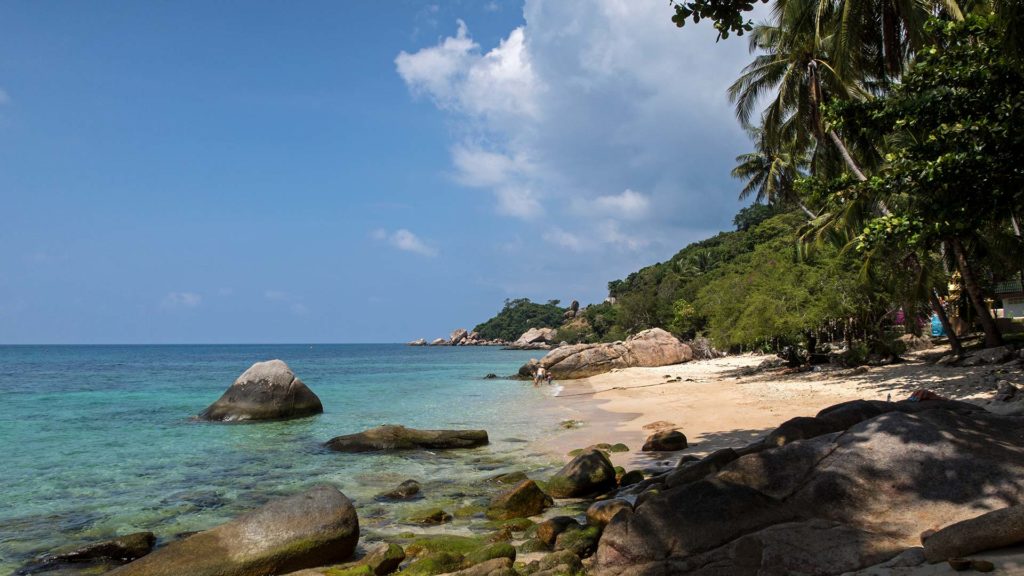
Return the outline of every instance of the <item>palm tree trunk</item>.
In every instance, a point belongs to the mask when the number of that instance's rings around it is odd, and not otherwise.
[[[830,130],[828,134],[830,138],[839,151],[844,161],[860,182],[868,180],[853,158],[848,149],[840,137],[834,130]]]
[[[930,291],[929,300],[932,308],[938,317],[950,341],[951,353],[958,357],[963,355],[962,345],[952,326],[941,302],[933,289]]]
[[[897,29],[897,21],[898,17],[892,4],[889,0],[883,3],[882,12],[883,44],[883,52],[889,81],[893,81],[898,77],[901,67],[900,56],[900,44]]]
[[[981,289],[967,259],[966,252],[959,238],[953,237],[949,241],[954,251],[955,259],[963,281],[964,287],[978,315],[978,319],[982,326],[984,333],[985,346],[990,348],[1004,345],[1001,334],[983,299]]]

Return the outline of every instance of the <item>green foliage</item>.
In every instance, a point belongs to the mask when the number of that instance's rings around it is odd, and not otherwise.
[[[756,203],[740,210],[734,218],[733,223],[738,231],[745,231],[780,213],[780,210],[775,206],[767,204]]]
[[[725,39],[733,32],[740,36],[752,29],[752,25],[746,14],[753,10],[753,6],[756,0],[693,0],[673,3],[675,13],[671,19],[680,28],[684,26],[688,19],[698,24],[701,19],[708,19],[714,22],[714,26],[719,32],[719,39]],[[769,0],[761,0],[764,4]]]
[[[774,341],[776,345],[794,344],[802,340],[805,333],[820,327],[830,320],[850,316],[861,302],[865,301],[854,264],[833,249],[825,248],[817,253],[814,260],[798,259],[796,254],[797,230],[794,226],[789,233],[759,244],[751,253],[730,263],[720,274],[701,289],[696,300],[696,308],[707,316],[708,334],[719,348],[760,346],[769,341]]]
[[[673,317],[668,327],[674,334],[692,337],[701,328],[704,323],[702,318],[695,307],[691,303],[684,299],[679,299],[673,305]]]
[[[1024,115],[1024,72],[1005,56],[995,18],[971,17],[960,23],[933,20],[928,27],[937,40],[937,45],[919,53],[919,59],[901,83],[884,96],[870,101],[837,103],[829,108],[829,120],[838,128],[885,144],[885,163],[868,181],[834,184],[831,199],[836,203],[854,200],[887,201],[900,216],[880,215],[866,226],[857,246],[867,252],[884,240],[911,246],[934,245],[943,238],[974,236],[976,232],[1024,206]]]
[[[474,328],[484,339],[499,339],[514,341],[531,328],[556,328],[562,323],[565,310],[557,305],[559,300],[552,300],[545,304],[532,303],[528,298],[506,300],[503,308],[496,316]]]

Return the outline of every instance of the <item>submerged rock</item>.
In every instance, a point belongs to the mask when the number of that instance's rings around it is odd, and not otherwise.
[[[378,494],[374,498],[381,501],[396,500],[408,500],[420,497],[420,485],[416,480],[410,479],[403,482],[398,486],[392,490]]]
[[[323,407],[319,398],[300,380],[282,360],[272,360],[256,363],[243,373],[219,399],[200,413],[199,419],[230,422],[238,421],[279,420],[305,417],[323,412]]]
[[[488,444],[488,433],[483,430],[419,430],[397,425],[385,425],[358,433],[335,437],[324,445],[333,451],[352,452],[409,450],[420,449],[448,449],[477,447]]]
[[[354,552],[359,535],[358,519],[354,507],[347,497],[332,486],[320,485],[297,495],[273,501],[258,509],[220,526],[172,543],[111,572],[111,576],[265,576],[345,561]]]
[[[54,554],[45,556],[19,570],[17,574],[29,574],[46,571],[51,571],[64,564],[115,565],[127,563],[137,559],[151,552],[156,540],[155,535],[149,531],[129,534],[108,540],[85,545],[66,552],[58,552]]]
[[[597,344],[580,344],[556,348],[539,361],[539,365],[550,371],[555,379],[571,379],[588,377],[607,372],[613,369],[633,367],[655,367],[682,363],[692,360],[693,356],[692,350],[668,332],[658,328],[654,328],[634,334],[624,342]]]

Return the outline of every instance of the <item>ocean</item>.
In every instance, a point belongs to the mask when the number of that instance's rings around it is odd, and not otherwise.
[[[452,510],[480,504],[485,479],[499,473],[553,466],[552,458],[530,444],[558,432],[559,413],[551,401],[552,389],[514,380],[483,378],[488,372],[507,377],[538,352],[506,351],[490,347],[421,347],[354,345],[18,346],[0,346],[0,536],[0,573],[9,573],[32,558],[64,546],[87,543],[141,530],[154,531],[160,541],[222,523],[275,497],[293,494],[319,482],[332,483],[356,502],[364,532],[409,530],[403,519],[429,504]],[[250,424],[213,424],[191,419],[214,400],[252,363],[280,357],[323,400],[322,415],[293,421]],[[326,439],[388,423],[420,428],[486,428],[492,444],[473,450],[382,454],[341,454],[321,448]],[[424,501],[394,504],[375,503],[373,496],[411,478],[422,483]],[[457,519],[451,529],[473,529],[474,518]]]

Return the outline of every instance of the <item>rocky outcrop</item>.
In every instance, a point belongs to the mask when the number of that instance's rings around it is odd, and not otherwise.
[[[624,342],[597,344],[580,344],[557,348],[540,360],[540,365],[549,370],[555,379],[571,379],[588,377],[616,369],[634,367],[654,367],[682,363],[692,359],[692,350],[669,333],[658,328],[641,331]]]
[[[574,458],[560,470],[554,474],[547,484],[547,492],[556,498],[565,498],[591,495],[612,489],[616,486],[614,467],[608,458],[602,451],[594,449],[582,453]]]
[[[463,328],[453,330],[448,339],[442,338],[437,338],[430,342],[428,346],[503,346],[508,344],[506,341],[498,339],[484,339],[478,332],[474,331],[470,332]],[[411,346],[423,346],[428,345],[426,340],[421,338],[408,343]]]
[[[803,427],[805,437],[773,447],[766,442],[759,450],[733,459],[722,467],[711,466],[681,478],[679,469],[648,485],[648,491],[638,497],[633,513],[619,511],[604,531],[597,554],[597,574],[734,574],[738,576],[773,573],[836,574],[873,566],[919,544],[920,533],[974,517],[979,513],[1024,501],[1024,486],[1018,480],[1024,472],[1024,420],[994,415],[972,405],[948,400],[915,402],[852,402],[824,410],[814,419],[844,428],[810,437],[811,427]]]
[[[542,513],[545,509],[553,504],[551,497],[544,493],[533,480],[527,479],[522,481],[510,489],[497,495],[492,501],[486,512],[487,517],[498,520],[502,520],[514,518],[524,518]]]
[[[199,418],[205,420],[231,422],[292,419],[323,413],[323,407],[320,400],[292,371],[282,360],[271,360],[256,363],[243,373],[219,399],[200,413]]]
[[[359,535],[358,520],[352,502],[334,487],[321,485],[298,495],[274,501],[252,512],[220,526],[172,543],[110,573],[115,576],[260,576],[283,573],[344,561],[353,554]]]
[[[557,334],[557,330],[552,328],[530,328],[515,341],[508,346],[509,349],[526,350],[547,350],[551,348],[552,344],[556,342]]]
[[[358,433],[335,437],[324,445],[333,451],[348,452],[392,451],[405,450],[471,448],[488,444],[488,433],[483,430],[419,430],[397,425],[385,425]]]

